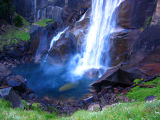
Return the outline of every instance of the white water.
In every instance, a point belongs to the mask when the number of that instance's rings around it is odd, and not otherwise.
[[[50,43],[50,47],[49,47],[48,51],[49,53],[52,48],[54,44],[57,40],[59,40],[63,33],[65,33],[69,28],[70,27],[66,27],[63,31],[60,31],[57,35],[53,37]],[[48,54],[46,54],[45,58],[44,56],[43,62],[46,62],[47,58],[48,58]]]
[[[112,30],[113,32],[116,26],[116,11],[119,6],[123,0],[92,0],[92,10],[90,24],[88,33],[86,36],[85,41],[82,48],[82,53],[80,59],[78,60],[78,64],[75,70],[74,69],[74,74],[78,75],[82,75],[86,70],[94,68],[98,69],[104,66],[108,67],[109,65],[109,57],[110,41],[110,37]],[[104,52],[108,54],[105,56],[107,56],[105,64],[102,61],[102,57]]]
[[[82,16],[77,22],[80,22],[84,20],[86,15],[86,11]]]
[[[61,35],[66,32],[69,28],[70,27],[66,27],[63,31],[60,31],[57,35],[53,37],[51,41],[49,50],[47,51],[49,52],[53,46],[56,41],[60,39]]]

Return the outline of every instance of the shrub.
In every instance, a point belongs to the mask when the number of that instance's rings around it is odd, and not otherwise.
[[[21,16],[17,15],[16,15],[14,19],[15,26],[20,27],[23,25],[23,20]]]

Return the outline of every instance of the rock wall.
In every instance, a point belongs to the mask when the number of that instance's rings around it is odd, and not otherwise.
[[[13,3],[15,7],[17,13],[18,13],[24,17],[29,21],[31,22],[35,22],[41,19],[43,19],[48,18],[53,19],[60,24],[61,24],[67,19],[64,17],[66,19],[62,19],[62,18],[64,14],[63,14],[66,9],[70,9],[69,14],[73,15],[73,11],[78,11],[79,8],[79,11],[81,7],[86,8],[86,6],[88,7],[86,3],[86,1],[91,1],[89,0],[13,0]]]
[[[59,17],[62,13],[62,8],[60,7],[64,7],[65,3],[65,0],[13,0],[13,3],[15,7],[17,13],[18,13],[27,19],[28,21],[33,22],[34,22],[40,19],[49,18],[54,19],[59,22],[61,23],[62,21],[63,20]]]
[[[122,27],[123,29],[115,34],[112,35],[111,44],[111,48],[110,52],[112,60],[112,66],[118,65],[124,69],[137,75],[136,77],[143,78],[142,76],[154,76],[160,74],[160,48],[160,35],[159,30],[160,32],[159,11],[160,1],[154,0],[126,0],[121,6],[119,9],[118,21],[118,25]],[[153,18],[150,20],[148,19]]]
[[[157,0],[125,0],[121,5],[119,8],[118,19],[118,24],[121,28],[122,26],[122,30],[112,35],[111,42],[111,48],[110,52],[112,61],[111,65],[116,65],[122,63],[126,63],[132,54],[134,48],[133,47],[136,43],[139,36],[143,30],[147,28],[149,23],[148,21],[153,15],[156,9]]]
[[[154,11],[156,7],[157,0],[125,0],[121,5],[119,9],[119,13],[118,16],[119,20],[118,21],[119,25],[120,25],[125,28],[139,28],[144,27],[146,22],[150,16],[152,16]]]

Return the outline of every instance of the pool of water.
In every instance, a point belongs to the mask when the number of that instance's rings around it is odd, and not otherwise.
[[[27,81],[27,86],[31,89],[37,94],[41,97],[46,96],[54,97],[59,98],[64,97],[68,98],[69,97],[79,98],[88,93],[89,93],[88,89],[90,88],[89,85],[91,83],[96,79],[90,79],[84,76],[80,77],[72,75],[70,72],[70,70],[67,65],[61,66],[54,66],[47,63],[43,63],[39,64],[29,63],[31,64],[25,64],[19,65],[11,71],[15,72],[13,73],[15,74],[22,75]]]

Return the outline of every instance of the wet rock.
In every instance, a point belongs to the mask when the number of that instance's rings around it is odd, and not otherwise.
[[[36,61],[39,61],[36,59],[40,59],[40,61],[43,56],[43,52],[44,54],[47,50],[48,52],[48,44],[52,38],[57,28],[57,23],[55,22],[53,23],[52,23],[48,25],[45,27],[41,27],[37,25],[32,25],[30,31],[31,40],[30,47],[30,53],[32,53],[32,55],[36,55],[35,58]]]
[[[140,30],[136,29],[133,30],[129,29],[121,29],[119,28],[118,30],[111,35],[111,41],[110,52],[109,50],[110,54],[111,64],[114,66],[125,63],[127,63],[128,60],[130,55],[132,54],[131,51],[132,46],[138,37],[140,33]]]
[[[114,68],[108,69],[108,70],[103,76],[93,83],[90,85],[95,88],[97,92],[101,91],[102,90],[102,86],[107,86],[111,85],[112,86],[116,86],[116,85],[125,87],[126,86],[130,86],[132,83],[132,78],[130,78],[130,76],[128,72],[124,71],[117,67],[112,67]]]
[[[26,81],[22,76],[16,75],[18,76],[11,76],[8,78],[7,79],[7,84],[15,89],[16,90],[21,92],[19,93],[22,93],[26,91],[27,89],[26,85]]]
[[[146,25],[146,21],[147,21],[149,17],[153,15],[156,5],[156,2],[153,0],[125,0],[121,5],[119,8],[118,21],[119,25],[120,25],[125,28],[137,28],[144,27]]]
[[[9,76],[11,73],[11,72],[5,65],[0,63],[0,78]]]
[[[53,64],[58,63],[62,64],[66,62],[70,59],[70,57],[76,53],[76,39],[74,35],[72,33],[68,32],[64,34],[63,34],[62,38],[60,40],[56,41],[49,53],[49,56],[47,60],[48,62]]]
[[[145,99],[145,101],[152,101],[156,100],[157,97],[155,96],[147,96]]]
[[[88,70],[85,74],[85,76],[91,79],[96,78],[99,76],[99,70],[97,69],[92,69]]]
[[[8,96],[8,98],[11,103],[13,108],[20,108],[24,109],[24,104],[22,102],[20,97],[15,91],[11,90]]]
[[[0,95],[2,98],[6,98],[9,94],[12,88],[13,87],[6,87],[4,88],[0,88]]]
[[[127,71],[133,72],[135,73],[137,71],[136,75],[137,74],[139,74],[139,77],[136,78],[144,78],[146,76],[152,76],[156,75],[160,73],[159,69],[160,57],[159,53],[160,49],[160,26],[156,25],[158,26],[151,26],[144,30],[138,37],[135,41],[131,48],[130,52],[132,53],[129,57],[128,64],[125,69],[129,69]]]
[[[90,97],[83,100],[85,104],[89,104],[93,102],[94,101],[94,97],[92,96],[90,96]]]
[[[69,0],[68,3],[69,4],[64,7],[63,16],[63,18],[62,16],[64,22],[69,24],[74,23],[77,21],[78,21],[78,20],[87,9],[90,8],[91,4],[91,0]]]
[[[89,104],[88,110],[93,112],[97,112],[101,110],[101,108],[99,104],[91,104],[90,106]]]
[[[160,14],[159,16],[160,10],[160,0],[158,0],[157,3],[156,9],[152,18],[151,26],[152,25],[156,25],[160,24]]]

